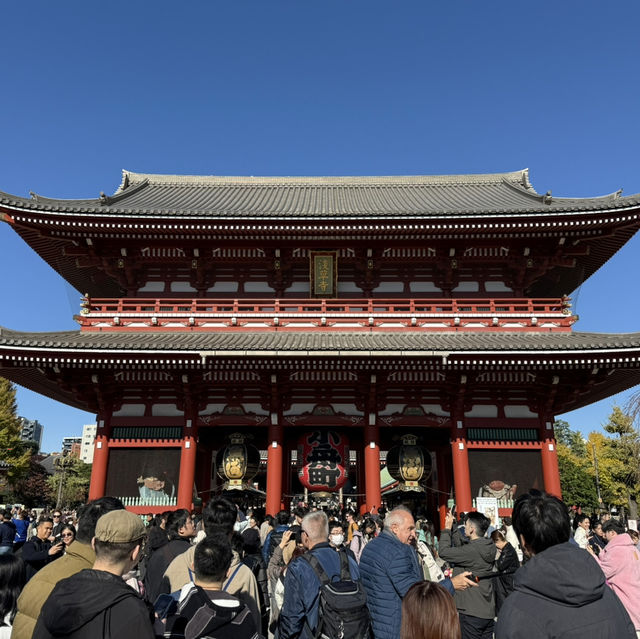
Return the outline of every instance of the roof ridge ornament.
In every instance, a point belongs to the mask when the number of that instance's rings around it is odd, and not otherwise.
[[[550,205],[552,202],[552,191],[548,190],[545,195],[542,196],[542,202],[547,205]]]

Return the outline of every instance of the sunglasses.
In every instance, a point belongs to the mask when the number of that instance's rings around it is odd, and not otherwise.
[[[61,537],[72,537],[74,536],[73,533],[65,533],[61,534]]]

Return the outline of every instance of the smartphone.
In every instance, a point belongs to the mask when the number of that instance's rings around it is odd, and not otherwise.
[[[160,594],[155,601],[154,606],[154,610],[159,619],[165,619],[177,610],[177,601],[169,594]]]

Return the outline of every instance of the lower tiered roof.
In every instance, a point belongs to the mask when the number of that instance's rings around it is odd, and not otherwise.
[[[176,377],[176,387],[182,387],[181,375],[200,377],[208,371],[254,370],[267,376],[274,371],[319,370],[349,370],[359,374],[412,370],[435,371],[443,386],[461,383],[472,385],[472,376],[488,371],[517,371],[531,373],[524,390],[544,395],[546,386],[557,385],[548,410],[558,414],[595,402],[640,383],[640,333],[621,334],[530,332],[421,332],[408,330],[397,332],[280,332],[276,331],[234,332],[145,331],[25,333],[1,328],[0,333],[0,374],[30,389],[68,404],[86,409],[89,405],[79,396],[78,389],[114,382],[114,372],[126,370],[159,370]]]

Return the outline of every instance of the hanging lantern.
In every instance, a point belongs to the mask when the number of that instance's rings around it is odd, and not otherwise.
[[[348,465],[349,457],[347,437],[332,431],[317,430],[302,436],[298,444],[298,476],[303,486],[312,492],[324,491],[329,492],[335,492],[344,486],[348,477]]]
[[[218,452],[216,459],[216,465],[218,474],[221,478],[226,479],[224,489],[243,489],[258,472],[260,460],[260,453],[256,447],[245,443],[248,436],[238,433],[230,434],[230,440],[226,448]]]
[[[399,489],[404,490],[423,491],[424,489],[420,484],[425,482],[431,472],[431,457],[425,449],[417,444],[417,437],[413,435],[405,435],[401,437],[402,443],[391,448],[387,454],[387,468],[390,475],[400,483]]]

